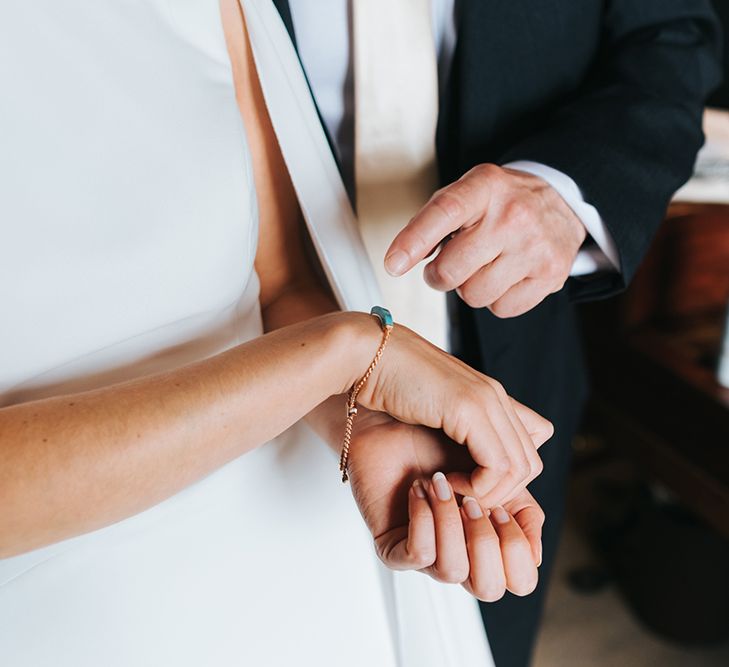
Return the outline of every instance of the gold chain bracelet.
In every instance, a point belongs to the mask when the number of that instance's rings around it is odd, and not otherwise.
[[[377,366],[382,356],[394,325],[391,313],[383,307],[376,306],[371,309],[370,314],[378,318],[383,332],[382,340],[371,363],[362,378],[352,386],[348,394],[345,430],[339,464],[339,469],[342,474],[342,482],[346,483],[348,479],[347,467],[354,419],[358,412],[356,404],[357,397]]]

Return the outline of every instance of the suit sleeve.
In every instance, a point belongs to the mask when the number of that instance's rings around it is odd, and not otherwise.
[[[564,104],[556,109],[535,134],[526,137],[502,156],[501,163],[524,160],[543,163],[570,176],[577,183],[585,200],[598,210],[617,247],[622,272],[599,275],[588,280],[571,278],[567,287],[575,300],[602,298],[621,290],[629,283],[660,224],[672,195],[691,175],[696,155],[703,142],[701,123],[705,99],[720,81],[721,30],[708,0],[612,0],[606,3],[603,32],[599,56],[581,88]]]

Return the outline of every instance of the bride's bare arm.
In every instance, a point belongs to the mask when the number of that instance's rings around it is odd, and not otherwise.
[[[267,328],[277,331],[215,357],[175,371],[80,394],[57,397],[0,408],[0,558],[12,555],[110,524],[154,505],[220,466],[282,432],[330,396],[344,391],[368,363],[379,342],[379,328],[365,316],[340,313],[311,320],[312,311],[297,314],[292,306],[293,318],[287,323],[276,321]],[[295,302],[311,304],[328,298],[315,279],[297,265],[269,260],[280,252],[283,241],[276,233],[270,217],[290,215],[296,200],[287,196],[273,197],[278,187],[291,188],[287,178],[281,183],[280,170],[266,162],[276,141],[269,127],[261,128],[262,118],[248,100],[242,107],[256,158],[256,179],[262,203],[260,274],[265,315],[268,304],[283,297],[292,283],[290,275],[299,275],[296,289],[313,291]],[[331,310],[331,306],[315,309],[320,313]],[[236,82],[240,87],[240,71],[236,69]],[[286,259],[298,261],[296,253]],[[300,322],[282,329],[281,325]]]
[[[366,358],[377,347],[377,326],[373,326],[369,349],[362,349],[360,326],[342,314],[320,318],[271,333],[212,358],[171,372],[75,395],[66,395],[0,409],[0,557],[6,557],[107,525],[156,504],[235,457],[276,436],[332,394],[341,392],[367,364]]]

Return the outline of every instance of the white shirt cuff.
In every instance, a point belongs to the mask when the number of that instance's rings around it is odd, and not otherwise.
[[[570,273],[572,277],[583,276],[602,271],[620,271],[620,261],[616,246],[598,211],[585,201],[579,188],[572,178],[560,171],[540,163],[522,160],[503,165],[504,167],[532,174],[547,182],[552,188],[556,190],[581,221],[595,245],[589,243],[578,252]]]

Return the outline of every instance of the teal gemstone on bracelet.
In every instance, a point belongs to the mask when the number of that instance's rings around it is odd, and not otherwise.
[[[388,329],[394,327],[394,321],[390,311],[383,307],[379,306],[375,306],[371,309],[370,314],[376,316],[380,321],[381,327],[384,329]]]

